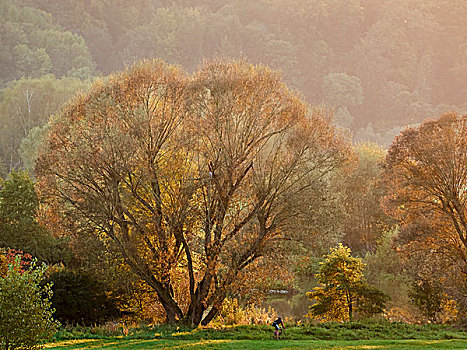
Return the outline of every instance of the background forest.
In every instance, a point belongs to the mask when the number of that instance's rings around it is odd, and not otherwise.
[[[162,312],[145,285],[106,250],[106,243],[90,237],[77,239],[62,234],[50,221],[40,225],[41,217],[51,218],[41,211],[34,189],[34,170],[39,145],[49,130],[49,119],[60,112],[63,105],[79,91],[86,92],[95,80],[130,66],[141,59],[157,57],[193,73],[203,60],[215,57],[240,59],[280,70],[287,85],[300,92],[307,103],[334,113],[333,122],[352,143],[352,155],[346,163],[324,178],[318,191],[310,199],[310,213],[300,224],[308,240],[298,246],[293,243],[280,248],[293,253],[269,263],[285,266],[278,281],[267,280],[258,290],[285,289],[299,293],[287,305],[273,304],[286,314],[302,315],[308,311],[305,293],[315,287],[319,259],[340,241],[366,262],[365,279],[391,296],[386,316],[394,320],[447,322],[458,318],[459,310],[465,307],[465,277],[457,266],[451,282],[447,283],[440,266],[451,266],[449,258],[428,264],[429,256],[414,253],[412,230],[399,228],[389,205],[383,209],[380,205],[388,190],[388,183],[384,181],[382,164],[388,147],[403,128],[451,111],[461,114],[467,110],[467,30],[465,23],[467,4],[464,0],[232,0],[225,1],[207,0],[188,1],[154,0],[115,1],[104,0],[6,0],[0,2],[0,177],[0,216],[1,246],[25,251],[50,264],[62,264],[50,277],[56,285],[62,284],[70,290],[79,285],[95,303],[92,311],[77,308],[75,314],[61,314],[62,322],[90,322],[123,313],[137,313],[143,319],[161,319]],[[231,295],[221,316],[237,315],[238,319],[251,317],[237,313],[240,293]],[[58,295],[54,308],[70,309],[70,295]],[[15,227],[4,225],[11,215],[15,215]],[[99,315],[104,304],[110,315]],[[23,208],[15,214],[11,207]]]
[[[310,104],[323,104],[335,109],[336,123],[352,129],[355,140],[376,142],[388,146],[402,126],[418,122],[450,110],[465,111],[467,43],[464,19],[467,13],[467,4],[461,0],[409,0],[386,1],[382,0],[238,1],[171,1],[139,0],[135,1],[79,0],[52,1],[48,0],[6,0],[0,4],[1,27],[0,44],[0,83],[2,87],[0,144],[0,157],[8,169],[22,165],[18,152],[21,139],[27,136],[31,128],[43,125],[49,115],[76,90],[84,87],[84,81],[121,69],[143,58],[158,57],[192,71],[205,57],[243,57],[254,63],[261,63],[283,71],[286,82],[303,93]],[[46,93],[48,98],[44,100],[40,95]]]

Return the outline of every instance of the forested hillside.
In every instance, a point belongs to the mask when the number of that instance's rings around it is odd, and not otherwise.
[[[369,140],[388,145],[401,126],[418,122],[450,110],[465,111],[467,36],[464,20],[467,15],[467,3],[462,0],[319,0],[296,1],[292,0],[165,1],[157,0],[120,1],[98,0],[7,0],[0,4],[1,27],[0,32],[0,80],[3,87],[22,77],[37,78],[52,73],[57,80],[64,77],[83,79],[112,72],[143,58],[158,57],[191,71],[205,58],[216,56],[243,57],[254,63],[262,63],[283,71],[285,80],[293,87],[301,91],[309,103],[334,107],[336,123],[351,129],[356,140]],[[20,165],[17,153],[12,157],[2,144],[0,155],[7,167]],[[2,113],[1,140],[10,132],[7,119],[19,117]],[[21,140],[16,140],[7,147],[17,147]],[[14,137],[25,137],[23,132]]]
[[[289,308],[281,314],[325,320],[342,321],[377,316],[393,321],[466,324],[467,200],[467,99],[467,0],[458,0],[54,0],[0,0],[0,278],[15,255],[33,256],[50,265],[58,319],[63,323],[93,324],[124,315],[151,322],[183,322],[192,326],[214,322],[249,322],[254,318],[270,323],[266,310],[255,309],[273,291],[290,291]],[[333,279],[339,262],[353,266],[341,275],[345,288]],[[66,304],[79,299],[80,307]],[[308,299],[316,306],[308,311]]]

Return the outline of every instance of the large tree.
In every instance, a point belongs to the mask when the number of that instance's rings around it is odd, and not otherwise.
[[[390,189],[386,202],[386,208],[401,224],[401,232],[399,236],[399,244],[404,248],[400,251],[417,265],[413,267],[417,278],[436,277],[444,281],[449,293],[465,305],[465,292],[467,276],[467,116],[459,116],[453,112],[435,120],[424,122],[420,126],[404,130],[394,141],[386,157],[385,174]],[[445,275],[449,270],[450,276]]]
[[[205,64],[191,77],[159,61],[146,61],[125,72],[113,76],[106,82],[97,83],[89,94],[77,97],[52,124],[47,144],[41,155],[36,169],[41,185],[41,192],[57,202],[72,230],[93,232],[117,247],[131,269],[156,292],[170,322],[182,321],[193,325],[206,324],[216,315],[224,299],[250,274],[264,262],[261,258],[269,254],[276,241],[287,234],[288,223],[298,215],[297,198],[312,190],[331,171],[344,160],[343,143],[336,137],[327,117],[319,111],[310,112],[307,106],[281,83],[278,75],[265,67],[248,65],[244,62],[211,62]]]

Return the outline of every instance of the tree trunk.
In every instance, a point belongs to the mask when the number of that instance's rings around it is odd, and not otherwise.
[[[176,310],[172,307],[163,303],[162,304],[166,313],[166,322],[169,324],[175,324],[177,321],[176,314]]]
[[[201,303],[196,301],[192,301],[189,311],[186,316],[186,322],[189,326],[194,328],[198,326],[200,324],[205,308]]]
[[[152,275],[150,279],[144,278],[145,276],[142,278],[156,291],[158,298],[164,309],[166,313],[166,322],[170,324],[174,324],[183,319],[183,313],[177,303],[173,298],[170,293],[170,286],[165,288],[164,288]]]
[[[218,313],[219,312],[218,308],[214,307],[212,307],[208,314],[202,321],[201,324],[202,326],[206,326]]]
[[[205,300],[207,297],[211,288],[211,284],[213,277],[212,271],[206,271],[204,276],[202,280],[198,284],[194,295],[191,299],[190,305],[188,311],[185,316],[185,322],[191,326],[191,327],[195,327],[199,325],[202,319],[203,314],[207,307],[205,303]],[[210,265],[208,262],[208,266]],[[206,268],[209,269],[209,267]]]
[[[198,284],[198,285],[195,293],[191,300],[189,307],[184,319],[184,322],[191,327],[197,327],[200,323],[204,312],[206,308],[202,301],[202,297],[201,299],[200,292],[204,289],[202,286],[205,279]]]

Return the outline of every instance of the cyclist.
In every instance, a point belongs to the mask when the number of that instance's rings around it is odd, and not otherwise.
[[[282,329],[284,329],[285,329],[285,327],[281,318],[282,317],[279,317],[273,322],[272,326],[276,328],[275,329],[274,333],[276,337],[276,340],[278,340],[280,335],[282,332]],[[281,326],[282,328],[281,330]]]

